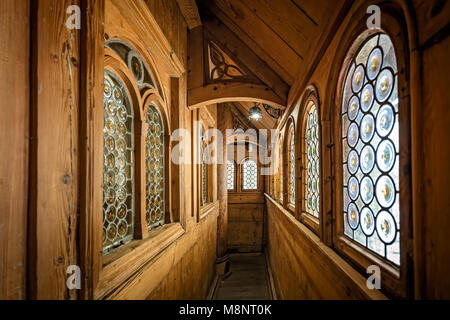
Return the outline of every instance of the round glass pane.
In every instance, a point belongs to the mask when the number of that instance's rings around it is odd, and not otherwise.
[[[358,141],[359,137],[359,133],[358,126],[354,123],[352,123],[349,127],[348,131],[347,140],[350,147],[355,147]]]
[[[375,48],[371,53],[368,59],[367,66],[367,76],[370,80],[374,80],[377,76],[381,68],[383,60],[383,55],[380,49],[379,48]]]
[[[352,83],[352,88],[354,93],[358,93],[361,89],[364,83],[365,74],[364,67],[365,66],[359,65],[356,69],[353,76]]]
[[[367,112],[372,106],[374,99],[374,92],[373,88],[371,84],[367,84],[364,88],[361,95],[361,109],[365,112]]]
[[[352,229],[355,230],[358,228],[359,222],[359,213],[357,208],[355,204],[354,203],[350,203],[347,213],[348,221],[349,224]]]
[[[351,121],[355,120],[358,114],[360,103],[359,105],[359,100],[357,96],[353,96],[349,103],[348,108],[348,116]]]
[[[348,188],[349,197],[354,201],[358,198],[359,192],[359,184],[358,180],[354,177],[352,177],[349,179]]]
[[[385,137],[389,135],[394,125],[395,115],[394,117],[394,112],[392,106],[388,105],[384,105],[380,110],[377,116],[377,131],[378,133],[381,137]]]
[[[364,177],[361,183],[361,197],[364,202],[364,203],[369,204],[372,202],[374,195],[374,187],[372,181],[369,177]]]
[[[395,162],[396,154],[395,148],[393,144],[390,140],[384,140],[379,146],[377,152],[377,162],[379,169],[383,172],[389,172],[392,168],[393,167]]]
[[[366,114],[362,120],[361,125],[361,137],[362,141],[366,143],[370,141],[373,137],[375,132],[375,122],[374,117],[370,114]]]
[[[387,244],[390,244],[394,242],[397,233],[395,221],[391,214],[387,211],[383,211],[378,214],[376,221],[376,225],[377,231],[380,239]]]
[[[382,207],[387,208],[391,207],[394,202],[395,198],[395,195],[396,191],[392,179],[388,176],[385,175],[380,178],[379,179],[376,185],[376,193],[377,199],[379,203]]]
[[[355,174],[357,172],[359,165],[359,157],[356,151],[355,152],[354,150],[349,153],[348,162],[348,169],[351,174]]]
[[[375,229],[375,218],[370,208],[366,207],[362,209],[361,214],[361,226],[362,230],[366,236],[371,236],[373,233]]]
[[[361,158],[360,160],[362,172],[366,174],[372,171],[373,168],[375,163],[375,153],[373,149],[370,145],[366,145],[363,149],[361,153]]]
[[[383,102],[384,102],[388,99],[391,94],[393,88],[394,80],[392,72],[388,69],[386,69],[382,71],[378,77],[376,84],[376,93],[378,101]]]

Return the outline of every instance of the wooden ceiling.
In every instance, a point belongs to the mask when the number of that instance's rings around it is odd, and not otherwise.
[[[273,70],[282,78],[285,83],[291,86],[301,73],[305,73],[312,64],[315,56],[324,39],[324,35],[331,32],[335,21],[347,1],[343,0],[331,1],[327,0],[200,0],[198,2],[201,15],[213,14],[224,24]]]
[[[308,73],[312,71],[317,61],[339,24],[343,13],[348,7],[351,0],[209,0],[196,0],[203,26],[207,33],[220,44],[222,50],[241,63],[241,67],[245,67],[259,80],[270,88],[280,97],[287,100],[289,89],[296,83],[308,78]],[[256,128],[274,128],[278,121],[270,116],[262,107],[263,119],[258,122],[252,121]],[[255,104],[250,102],[236,102],[235,107],[247,116],[249,109]]]

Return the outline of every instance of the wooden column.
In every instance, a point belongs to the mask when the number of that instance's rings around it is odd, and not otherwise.
[[[218,187],[217,194],[219,202],[218,232],[217,239],[217,262],[216,260],[217,271],[220,276],[226,276],[230,273],[227,241],[228,233],[228,204],[227,175],[227,143],[226,130],[232,128],[232,120],[230,110],[223,104],[218,104],[217,115],[218,119],[217,126],[218,130],[223,133],[222,148],[223,151],[222,155],[222,159],[218,159],[217,172]]]

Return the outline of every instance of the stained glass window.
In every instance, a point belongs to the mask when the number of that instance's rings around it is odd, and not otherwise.
[[[258,174],[257,165],[255,161],[251,160],[248,160],[244,162],[243,167],[243,189],[246,190],[257,190],[258,184]]]
[[[392,41],[387,34],[376,34],[371,37],[359,48],[348,69],[344,89],[342,105],[343,169],[343,197],[344,231],[345,235],[394,264],[400,265],[400,243],[399,160],[398,80],[396,56]]]
[[[280,179],[279,184],[280,182],[280,196],[279,194],[280,202],[284,201],[283,200],[283,183],[284,185],[283,176],[283,152],[282,145],[283,147],[283,142],[284,141],[280,140],[279,149],[279,160],[280,176],[279,174]]]
[[[205,146],[204,145],[202,152],[203,154],[202,159],[202,200],[203,204],[207,203],[208,201],[208,174],[206,158]]]
[[[157,107],[151,104],[148,108],[146,115],[146,121],[148,125],[148,130],[146,140],[146,220],[147,226],[151,229],[155,228],[164,224],[165,208],[165,186],[164,161],[165,157],[164,148],[164,128],[161,115]]]
[[[319,219],[320,205],[320,179],[319,171],[320,173],[319,154],[320,150],[319,145],[319,132],[318,111],[314,103],[311,101],[307,108],[307,110],[304,128],[304,170],[304,204],[305,212]]]
[[[133,161],[132,157],[133,143],[133,115],[130,100],[122,83],[117,77],[110,72],[106,70],[104,84],[104,141],[103,190],[104,194],[103,201],[103,247],[104,251],[122,244],[132,239],[133,233]]]
[[[234,190],[234,189],[235,181],[234,183],[235,177],[235,169],[234,162],[228,161],[227,162],[227,189],[230,190]]]
[[[208,203],[208,171],[207,146],[206,142],[205,131],[203,127],[201,127],[200,138],[201,136],[200,146],[201,160],[202,158],[201,169],[201,188],[202,204],[204,204]]]
[[[289,136],[288,143],[289,141],[288,150],[288,160],[289,160],[288,164],[289,186],[288,193],[289,191],[289,199],[288,199],[290,204],[295,205],[295,139],[294,128],[293,124],[292,124],[289,130]]]

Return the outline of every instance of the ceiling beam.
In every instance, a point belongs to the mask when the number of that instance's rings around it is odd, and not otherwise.
[[[195,109],[204,105],[208,105],[216,103],[231,102],[241,101],[265,103],[277,108],[285,110],[286,99],[281,98],[268,87],[264,85],[258,85],[249,83],[235,82],[231,82],[227,83],[219,83],[211,84],[196,88],[188,89],[188,107],[191,109]]]
[[[251,48],[235,35],[228,27],[215,17],[209,16],[204,18],[204,27],[208,32],[208,33],[222,50],[239,63],[239,65],[245,66],[253,75],[268,86],[279,96],[283,98],[287,97],[290,88],[288,84],[255,53],[251,49]]]
[[[292,85],[296,72],[291,70],[287,70],[279,61],[271,56],[268,51],[272,49],[268,48],[263,48],[249,34],[239,26],[220,8],[212,1],[203,1],[200,7],[201,12],[203,17],[204,15],[205,17],[204,8],[206,8],[231,30],[234,34],[250,47],[254,52],[257,55],[271,67],[288,85]]]
[[[195,0],[177,0],[177,2],[181,12],[185,19],[189,29],[191,30],[197,27],[202,25],[202,23],[197,6]]]

